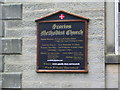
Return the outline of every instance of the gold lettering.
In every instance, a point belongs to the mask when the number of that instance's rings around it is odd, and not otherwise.
[[[83,35],[83,30],[75,31],[71,30],[67,30],[66,33],[66,35],[72,35],[70,36],[75,35]]]
[[[67,25],[65,24],[61,25],[53,24],[52,29],[71,29],[73,27],[71,25]]]

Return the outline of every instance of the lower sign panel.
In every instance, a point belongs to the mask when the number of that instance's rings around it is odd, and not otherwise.
[[[45,22],[40,22],[38,25],[38,35],[37,37],[38,39],[37,44],[38,42],[37,51],[37,72],[87,72],[87,22],[83,20],[79,20],[79,21],[74,20],[72,21],[62,21],[57,22],[53,21]]]

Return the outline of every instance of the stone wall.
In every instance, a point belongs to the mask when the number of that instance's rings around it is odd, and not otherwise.
[[[2,76],[4,80],[2,82],[2,88],[55,88],[105,88],[106,84],[105,83],[105,52],[104,44],[105,46],[105,6],[104,2],[52,2],[46,3],[48,2],[26,3],[28,2],[20,3],[11,3],[7,2],[5,3],[0,5],[2,13],[2,17],[1,19],[2,23],[0,25],[4,25],[0,32],[4,31],[3,36],[0,34],[1,35],[0,42],[1,40],[2,49],[1,51],[4,57],[0,59],[1,60],[6,64],[0,64],[0,68],[4,65],[4,69],[0,70],[3,71]],[[90,19],[89,23],[88,34],[88,66],[89,72],[87,73],[36,73],[36,29],[37,31],[35,20],[41,17],[45,16],[54,12],[58,11],[59,10],[63,10],[80,15],[86,17]],[[110,66],[107,66],[107,71],[108,73],[109,71]],[[107,72],[107,74],[108,77],[106,78],[110,77]],[[10,85],[9,82],[13,82]],[[110,84],[107,84],[108,88]],[[109,82],[109,79],[106,81]]]
[[[1,90],[2,86],[2,76],[3,66],[3,62],[2,49],[2,43],[1,39],[3,35],[3,32],[2,27],[3,29],[2,25],[3,27],[2,20],[2,5],[1,7],[2,2],[0,2],[0,90]]]
[[[88,3],[84,2],[60,3],[54,2],[56,3],[21,3],[23,4],[17,3],[6,3],[2,5],[3,15],[3,19],[5,30],[5,36],[2,40],[3,44],[3,52],[5,56],[5,63],[4,72],[21,72],[22,74],[22,88],[74,88],[104,88],[105,86],[105,68],[104,47],[104,2],[96,3],[98,2],[90,2]],[[87,73],[37,73],[35,72],[36,68],[36,26],[35,19],[39,18],[52,13],[59,10],[65,10],[69,12],[77,14],[82,16],[87,17],[90,19],[88,32],[88,62],[89,72]]]

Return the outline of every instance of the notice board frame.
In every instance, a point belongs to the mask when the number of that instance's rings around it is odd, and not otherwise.
[[[37,21],[37,63],[36,61],[37,65],[36,70],[37,73],[44,72],[66,72],[64,73],[68,72],[72,72],[70,73],[75,72],[86,72],[84,73],[88,72],[88,21],[83,19],[84,20],[80,19],[79,20],[73,19],[74,20],[70,19],[72,20],[50,20],[46,21],[48,20],[43,21],[45,20],[41,21]],[[40,61],[39,60],[40,57],[39,50],[40,49],[38,41],[40,40],[39,34],[40,32],[40,23],[52,23],[55,22],[53,23],[58,22],[85,22],[85,69],[83,70],[42,70],[38,69]]]

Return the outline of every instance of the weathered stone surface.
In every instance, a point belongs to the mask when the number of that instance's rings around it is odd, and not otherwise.
[[[22,39],[10,39],[2,38],[2,53],[7,54],[18,54],[22,53]]]
[[[2,6],[0,2],[0,21],[2,18]]]
[[[2,88],[21,88],[21,86],[22,74],[20,73],[15,72],[17,73],[3,73],[2,76],[3,81],[2,82]]]
[[[24,2],[23,7],[24,12],[28,11],[41,10],[45,10],[54,8],[54,5],[56,4],[52,3],[25,3]]]
[[[0,73],[0,90],[2,87],[2,73]]]
[[[0,37],[4,36],[3,35],[3,24],[1,18],[2,20],[2,5],[0,3]]]
[[[115,6],[115,3],[113,2],[108,2],[110,3],[106,3],[106,27],[107,25],[106,30],[106,53],[109,54],[114,54],[115,52],[115,14],[112,12],[116,12],[114,11],[115,9],[114,10]]]
[[[0,37],[3,37],[4,35],[4,22],[3,24],[2,20],[0,20]]]
[[[0,37],[0,56],[2,53],[2,41]]]
[[[0,72],[3,72],[4,70],[4,56],[0,55]]]
[[[120,63],[120,59],[119,61],[120,57],[120,55],[111,54],[107,54],[109,55],[106,55],[106,64],[116,64]]]
[[[48,14],[52,14],[50,13],[55,12],[59,10],[65,10],[69,12],[70,12],[83,16],[90,18],[94,18],[93,19],[96,17],[103,17],[104,15],[104,8],[103,10],[104,6],[104,3],[103,2],[95,3],[97,2],[90,3],[84,2],[78,3],[80,2],[70,2],[72,3],[68,2],[69,3],[65,2],[67,3],[63,2],[65,3],[27,3],[23,4],[23,20],[32,20],[33,22],[34,18],[38,18],[44,16]]]
[[[8,72],[22,72],[28,70],[34,70],[35,72],[36,68],[36,65],[34,65],[29,62],[25,62],[24,64],[22,63],[16,64],[18,63],[12,64],[14,63],[10,64],[6,64],[5,67],[5,71]],[[34,62],[34,64],[35,64],[35,63]]]
[[[104,26],[103,28],[104,23],[104,19],[90,19],[88,30],[89,35],[100,35],[104,34]]]
[[[75,2],[65,2],[64,0],[64,3],[60,3],[54,2],[56,3],[48,3],[50,2],[46,3],[42,2],[44,3],[25,3],[23,4],[25,12],[26,11],[41,10],[39,11],[54,9],[52,8],[59,10],[61,10],[66,9],[64,10],[68,9],[69,11],[72,10],[72,11],[77,10],[81,10],[79,11],[83,10],[82,11],[86,10],[99,9],[103,9],[104,5],[104,3],[102,2],[94,2],[90,3],[86,2],[79,2],[81,3],[77,2],[73,1]]]
[[[90,86],[90,84],[89,83],[84,81],[80,81],[79,84],[76,80],[74,83],[65,81],[63,82],[62,80],[61,82],[57,81],[50,81],[46,82],[36,81],[29,83],[30,81],[26,82],[23,82],[23,88],[29,87],[30,88],[37,88],[35,87],[40,88],[44,88],[46,86],[49,88],[58,88],[56,87],[62,88],[79,88],[81,85],[81,88],[84,88],[84,86],[87,88],[91,87]],[[55,84],[58,83],[60,84]],[[73,89],[69,89],[71,90]],[[38,85],[38,83],[39,83],[39,84]]]
[[[18,28],[22,29],[23,27],[26,28],[24,27],[31,28],[36,27],[36,25],[35,21],[30,21],[16,20],[7,20],[9,21],[5,21],[5,26],[7,30],[16,29],[17,28],[18,30]]]
[[[48,87],[55,88],[59,87],[60,88],[80,88],[78,87],[85,88],[91,88],[93,87],[100,88],[104,87],[104,73],[100,74],[101,73],[92,74],[86,75],[88,74],[80,74],[76,73],[75,75],[75,73],[67,74],[68,73],[64,74],[59,74],[61,73],[55,74],[53,75],[52,73],[44,74],[46,73],[36,74],[34,71],[34,70],[29,71],[31,70],[27,71],[22,72],[24,73],[23,78],[23,87],[33,87],[31,86],[39,88],[41,88],[39,87],[43,88],[47,86]],[[98,83],[98,85],[96,86],[94,86],[97,81]],[[27,75],[31,72],[32,72],[29,76]],[[34,83],[39,83],[39,85],[37,84]],[[30,82],[32,83],[27,83]],[[34,84],[35,86],[32,85]],[[89,77],[89,81],[88,79]],[[35,76],[37,77],[34,77]]]
[[[2,19],[22,19],[22,5],[20,4],[3,4],[2,7],[2,13],[3,11],[2,15]]]
[[[118,88],[118,77],[119,79],[118,72],[118,65],[114,64],[112,65],[106,65],[106,88]]]
[[[68,2],[64,3],[65,2],[61,3],[55,3],[55,7],[58,11],[58,9],[63,9],[71,11],[71,10],[74,11],[81,10],[79,11],[83,10],[86,11],[84,10],[89,10],[102,9],[104,8],[104,2],[89,2],[90,0],[87,2],[74,2],[74,1],[72,2]],[[91,0],[91,1],[92,1],[93,0]],[[95,0],[95,1],[96,1],[97,0]],[[67,6],[67,7],[66,8],[66,6]],[[79,9],[78,10],[78,8],[79,8]]]
[[[21,29],[17,28],[19,29],[6,30],[5,35],[7,37],[15,37],[19,38],[24,37],[34,37],[36,34],[36,28],[19,28]]]
[[[50,2],[81,2],[81,0],[64,0],[66,1],[58,0],[6,0],[6,2],[10,3],[8,2],[12,3],[10,2],[14,2],[18,3],[16,2],[21,3],[19,2],[23,3],[27,3],[25,2],[30,3],[33,2],[31,3],[37,2],[39,3],[40,2],[44,3],[43,2],[47,3]],[[104,0],[82,0],[82,2],[104,2]],[[112,2],[114,1],[112,0],[106,0]],[[97,5],[98,5],[98,4],[97,3]]]
[[[71,75],[68,74],[70,73],[66,73],[66,75],[62,74],[63,73],[54,74],[54,75],[51,73],[47,74],[43,73],[42,74],[38,74],[35,72],[33,71],[35,70],[29,70],[25,71],[24,69],[23,73],[24,71],[23,80],[24,81],[37,81],[46,82],[46,80],[51,81],[62,81],[60,82],[68,81],[68,82],[76,80],[75,81],[77,82],[82,81],[90,81],[99,82],[103,82],[104,78],[104,72],[102,73],[97,72],[88,74],[81,73],[83,74],[76,73],[75,75],[75,73],[71,73]],[[29,76],[27,75],[31,72],[32,72]],[[61,76],[62,75],[64,76]],[[34,77],[35,76],[37,77]],[[89,80],[88,79],[89,77]],[[57,83],[56,84],[57,86]]]

